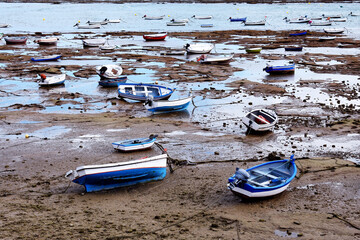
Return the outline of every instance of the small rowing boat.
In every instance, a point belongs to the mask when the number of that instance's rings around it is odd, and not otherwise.
[[[44,74],[40,74],[41,79],[38,82],[40,87],[47,87],[59,85],[64,84],[66,78],[66,74],[63,74],[55,76],[48,77]]]
[[[303,49],[302,45],[301,47],[285,47],[285,51],[302,51]]]
[[[344,32],[345,30],[345,28],[325,28],[323,29],[325,33],[332,34],[340,34]]]
[[[165,32],[161,33],[153,34],[144,34],[143,37],[146,41],[161,41],[165,40],[166,36],[167,38],[167,33]]]
[[[25,36],[21,37],[5,37],[4,39],[7,45],[8,44],[26,44],[26,42],[28,38]]]
[[[256,47],[254,48],[247,48],[244,50],[248,53],[260,53],[262,49],[261,47]]]
[[[101,65],[96,67],[96,72],[101,78],[102,79],[116,79],[120,77],[123,71],[122,67],[118,65]]]
[[[126,98],[139,101],[145,101],[149,98],[147,97],[153,96],[153,99],[156,100],[168,99],[172,94],[175,90],[164,86],[151,84],[135,83],[119,83],[118,88],[118,94],[120,98]]]
[[[127,152],[128,151],[144,150],[152,147],[155,142],[158,135],[154,135],[152,134],[147,138],[139,138],[127,140],[122,141],[114,142],[112,144],[115,150]]]
[[[82,40],[84,48],[85,47],[98,47],[105,44],[106,43],[106,39],[100,38],[98,39],[84,39]]]
[[[289,64],[291,65],[275,66],[269,65],[264,68],[263,70],[270,74],[294,74],[295,68],[295,64]]]
[[[146,20],[161,20],[166,16],[162,15],[164,16],[149,16],[145,15],[142,17]]]
[[[298,32],[290,33],[289,36],[303,36],[307,34],[307,31],[301,31],[303,32]]]
[[[34,42],[39,44],[40,45],[56,45],[58,40],[58,38],[54,37],[48,37],[46,38],[42,38],[35,40],[34,41]]]
[[[37,62],[48,61],[55,61],[61,58],[61,55],[50,55],[50,56],[34,57],[31,58],[31,61]]]
[[[101,28],[101,25],[100,24],[88,25],[79,25],[79,23],[77,23],[73,26],[76,27],[79,29],[97,29]]]
[[[249,129],[247,130],[262,131],[269,131],[273,129],[278,120],[278,116],[277,115],[273,110],[265,109],[256,109],[247,113],[242,119],[243,124]]]
[[[214,55],[216,56],[208,55],[204,55],[204,54],[202,55],[196,59],[198,63],[199,62],[205,64],[226,64],[230,62],[232,60],[233,56],[234,55],[225,56],[227,55],[222,56]]]
[[[192,99],[192,97],[182,98],[184,99],[170,100],[166,100],[154,101],[150,96],[144,103],[145,108],[150,111],[155,113],[164,112],[168,112],[181,111],[186,109],[190,103]]]
[[[244,24],[246,26],[256,26],[265,25],[266,23],[266,21],[264,20],[262,21],[255,22],[251,22],[245,21]]]
[[[210,19],[214,18],[210,15],[206,16],[193,15],[192,18],[197,19],[203,20],[204,19]]]
[[[235,18],[229,17],[230,22],[246,22],[247,17],[241,18]]]
[[[189,44],[189,43],[184,46],[184,47],[188,54],[200,54],[209,53],[214,47],[214,45],[213,44],[205,43],[197,43]]]

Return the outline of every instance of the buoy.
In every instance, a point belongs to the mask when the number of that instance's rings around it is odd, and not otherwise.
[[[78,23],[80,23],[80,20],[78,20]]]
[[[135,16],[137,15],[136,13]]]
[[[167,16],[170,17],[170,15]]]
[[[29,138],[29,135],[27,134],[26,133],[25,138]]]
[[[155,84],[158,84],[158,81],[155,81]]]
[[[45,21],[45,18],[43,18],[43,21]]]

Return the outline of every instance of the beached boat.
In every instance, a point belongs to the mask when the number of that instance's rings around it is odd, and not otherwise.
[[[153,135],[152,133],[149,137],[145,138],[139,138],[127,140],[122,141],[114,142],[112,144],[115,150],[127,152],[128,151],[144,150],[152,147],[154,144],[158,135]]]
[[[166,36],[167,38],[167,33],[165,32],[161,33],[153,34],[144,34],[143,37],[146,41],[161,41],[165,40]]]
[[[73,26],[76,27],[79,29],[97,29],[101,28],[101,25],[100,24],[88,25],[81,25],[78,23],[77,23]]]
[[[117,48],[117,45],[111,45],[107,43],[109,42],[107,42],[103,45],[99,46],[100,51],[101,50],[105,50],[103,51],[108,50],[113,50]]]
[[[0,24],[0,28],[7,28],[11,26],[8,24]]]
[[[42,38],[34,40],[34,42],[39,44],[40,45],[56,45],[58,40],[58,38],[54,37],[49,37],[45,38]]]
[[[149,16],[145,15],[142,17],[146,20],[161,20],[166,16],[162,15],[164,16]]]
[[[294,74],[295,68],[295,64],[289,64],[291,65],[275,66],[269,65],[264,68],[263,70],[270,74]]]
[[[115,79],[120,77],[123,71],[122,67],[118,65],[101,65],[96,67],[96,72],[101,78],[106,79]]]
[[[62,74],[54,76],[47,77],[45,74],[40,74],[41,79],[38,82],[40,87],[54,86],[64,84],[66,78],[66,74]]]
[[[183,55],[187,52],[185,50],[181,49],[166,49],[168,50],[161,51],[160,54],[163,55]]]
[[[126,98],[134,100],[142,101],[146,101],[149,96],[153,96],[154,100],[157,100],[168,99],[172,94],[175,90],[170,88],[159,85],[150,84],[136,83],[119,83],[118,90],[118,96],[121,98]]]
[[[266,23],[266,21],[264,20],[262,21],[255,22],[251,22],[245,21],[244,24],[246,26],[256,26],[265,25]]]
[[[187,23],[183,22],[167,22],[166,25],[169,26],[186,26]]]
[[[310,20],[310,19],[305,17],[305,18],[303,17],[299,18],[289,19],[286,17],[283,19],[292,24],[308,23]]]
[[[150,111],[153,112],[168,112],[181,111],[186,109],[190,103],[192,99],[192,97],[182,98],[184,99],[170,100],[166,100],[154,101],[150,96],[144,103],[145,108]]]
[[[234,55],[225,56],[227,55],[222,56],[216,55],[204,55],[204,54],[197,58],[197,62],[203,63],[206,64],[226,64],[230,62],[232,60],[233,56]]]
[[[246,22],[247,17],[239,18],[235,18],[229,17],[230,22]]]
[[[195,43],[191,44],[186,44],[184,47],[188,54],[200,54],[209,53],[214,47],[214,45],[213,44],[205,43]]]
[[[200,26],[203,28],[209,28],[215,26],[212,24],[201,24]]]
[[[295,177],[297,173],[297,168],[295,163],[294,154],[288,159],[268,162],[252,167],[248,169],[242,169],[236,168],[235,174],[228,179],[228,189],[232,191],[233,193],[245,198],[261,198],[270,197],[281,193],[285,191],[288,187],[290,183]]]
[[[101,38],[99,39],[84,39],[82,40],[84,48],[85,47],[98,47],[105,44],[106,43],[106,39]]]
[[[49,56],[33,57],[32,56],[31,61],[37,62],[48,61],[55,61],[61,58],[61,55],[51,55]]]
[[[345,28],[325,28],[323,29],[325,33],[332,34],[340,34],[344,32],[345,30]]]
[[[311,21],[310,24],[310,26],[328,26],[332,25],[332,22],[328,21]]]
[[[167,154],[163,154],[155,156],[126,162],[113,163],[98,165],[90,165],[77,167],[75,170],[71,170],[66,173],[65,177],[69,179],[73,182],[84,186],[86,191],[87,192],[91,192],[128,186],[153,181],[165,179],[166,174]]]
[[[321,41],[331,41],[336,39],[336,37],[332,37],[331,36],[327,37],[321,37],[320,36],[319,41],[323,42]]]
[[[243,124],[249,129],[247,130],[262,131],[269,131],[273,129],[275,125],[278,121],[278,117],[276,113],[272,110],[266,109],[256,109],[247,113],[242,119]]]
[[[21,37],[4,37],[4,41],[5,39],[6,44],[26,44],[26,42],[28,38],[25,36]]]
[[[297,47],[295,46],[293,47],[285,47],[285,51],[302,51],[303,49],[302,45],[301,47]]]
[[[197,19],[201,19],[199,20],[206,19],[210,19],[214,18],[210,15],[204,16],[197,15],[193,15],[192,18]]]
[[[245,51],[248,53],[260,53],[262,49],[261,47],[255,47],[253,48],[245,48]]]
[[[103,87],[118,87],[119,83],[125,83],[127,80],[127,76],[120,76],[117,78],[112,79],[102,78],[98,83],[99,85]]]
[[[300,31],[302,32],[298,32],[290,33],[289,36],[303,36],[307,34],[307,31]]]

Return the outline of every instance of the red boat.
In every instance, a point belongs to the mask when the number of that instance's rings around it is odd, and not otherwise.
[[[167,35],[167,33],[159,33],[155,34],[151,34],[143,35],[143,38],[147,41],[160,41],[165,40],[165,39]]]
[[[28,37],[5,37],[4,39],[6,42],[6,44],[26,44],[27,38]]]

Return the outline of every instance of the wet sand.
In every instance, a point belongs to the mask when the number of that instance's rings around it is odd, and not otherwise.
[[[42,101],[37,104],[26,104],[21,102],[2,108],[0,113],[1,147],[0,175],[1,179],[0,196],[2,207],[0,211],[1,227],[0,235],[2,239],[253,239],[279,239],[293,237],[303,239],[360,239],[360,224],[359,217],[360,192],[359,167],[348,160],[352,155],[344,150],[334,151],[343,142],[323,145],[307,158],[309,149],[302,146],[313,134],[322,139],[331,139],[343,136],[345,140],[351,135],[360,135],[359,111],[357,106],[345,105],[330,106],[294,99],[276,104],[281,121],[275,132],[261,135],[245,135],[239,119],[212,125],[205,121],[194,121],[182,112],[164,116],[140,115],[144,107],[140,104],[130,104],[111,96],[61,92],[40,90]],[[157,154],[161,151],[155,147],[150,150],[125,154],[114,152],[110,143],[131,136],[147,136],[153,133],[159,134],[159,141],[174,161],[174,173],[169,172],[164,180],[135,186],[94,193],[85,193],[82,187],[68,181],[64,176],[67,171],[81,165],[96,164],[131,160]],[[65,58],[74,60],[74,56],[98,56],[133,60],[123,66],[125,75],[135,74],[138,66],[153,70],[159,81],[187,84],[225,81],[235,71],[241,70],[228,65],[220,66],[212,65],[205,69],[201,65],[172,56],[167,58],[157,54],[163,47],[145,48],[146,53],[131,53],[136,47],[123,46],[115,53],[87,49],[55,48],[56,52]],[[298,173],[287,191],[276,197],[255,201],[247,201],[233,194],[226,188],[227,178],[232,175],[236,167],[247,168],[269,160],[289,157],[285,146],[289,146],[297,159]],[[286,32],[238,31],[221,32],[198,32],[191,35],[198,40],[214,40],[218,44],[246,46],[261,46],[273,49],[301,43],[309,47],[331,47],[346,46],[358,49],[360,41],[355,39],[339,38],[330,42],[318,42],[323,33],[313,32],[306,38],[288,38]],[[29,56],[20,54],[0,53],[0,62],[8,65],[0,73],[2,78],[21,79],[26,83],[34,82],[38,72],[59,73],[61,68],[74,74],[67,80],[76,82],[78,78],[86,79],[96,74],[92,65],[71,65],[54,64],[41,66],[28,62]],[[261,54],[261,58],[293,60],[296,64],[315,72],[338,73],[359,75],[359,56],[308,53],[299,55]],[[260,83],[242,79],[235,79],[227,84],[228,90],[209,88],[192,91],[195,96],[206,96],[215,99],[225,98],[240,90],[251,96],[273,97],[291,94],[275,83],[282,80],[274,79]],[[345,82],[333,83],[323,79],[309,81],[304,80],[297,83],[298,88],[314,85],[349,100],[358,98],[358,90],[349,88]],[[270,146],[278,134],[282,134],[286,140],[275,144],[284,144],[284,151],[273,150]],[[31,44],[26,47],[43,55],[54,54],[54,48],[40,48]],[[40,111],[53,106],[68,106],[72,106],[66,111],[54,114]],[[2,99],[18,94],[36,94],[20,88],[13,92],[0,91]],[[87,109],[99,102],[108,102],[105,109],[89,113]],[[258,58],[254,54],[236,53],[234,58],[244,58],[251,62]],[[335,58],[344,65],[319,65],[317,62]],[[25,49],[21,46],[1,45],[0,50]],[[320,115],[302,112],[301,108],[322,110]],[[110,36],[139,35],[143,33],[106,33]],[[189,38],[188,33],[171,33],[171,37]],[[151,62],[165,63],[164,67],[142,65]],[[274,38],[258,38],[274,34]],[[254,37],[234,38],[233,35]]]

